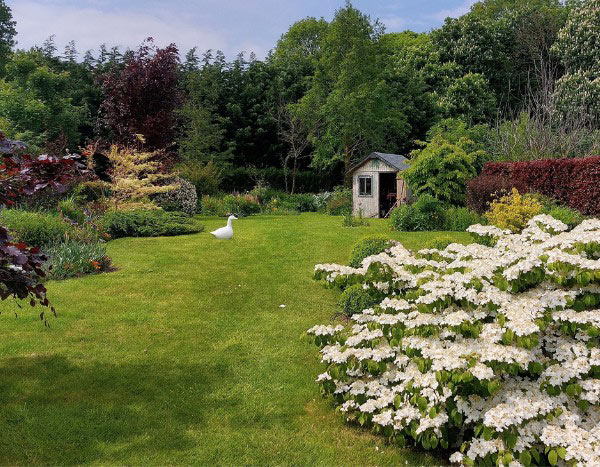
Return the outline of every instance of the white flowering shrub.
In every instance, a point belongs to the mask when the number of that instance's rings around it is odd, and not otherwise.
[[[175,180],[176,188],[156,196],[154,200],[160,207],[167,211],[178,211],[183,212],[191,216],[196,213],[198,200],[195,186],[190,182],[182,178],[176,178]]]
[[[429,249],[413,254],[398,244],[385,252],[365,258],[359,269],[329,263],[315,266],[315,277],[341,289],[358,282],[382,298],[376,306],[354,315],[350,326],[315,326],[307,332],[321,348],[322,360],[328,367],[317,379],[324,394],[332,395],[339,409],[348,420],[371,428],[401,446],[410,441],[428,449],[450,449],[452,462],[467,465],[573,465],[600,465],[600,308],[600,220],[590,218],[569,232],[566,225],[547,215],[535,216],[520,235],[489,226],[473,225],[468,231],[487,239],[486,244],[450,245],[443,250]]]

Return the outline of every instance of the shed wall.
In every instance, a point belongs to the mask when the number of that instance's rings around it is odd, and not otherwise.
[[[370,159],[361,166],[356,168],[352,176],[353,211],[354,215],[358,215],[361,209],[363,217],[379,217],[379,178],[378,174],[382,172],[390,172],[394,173],[399,172],[395,168],[390,166],[382,161],[377,159]],[[372,196],[359,196],[359,176],[372,176]]]

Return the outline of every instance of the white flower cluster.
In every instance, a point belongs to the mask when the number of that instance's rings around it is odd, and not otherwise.
[[[366,258],[360,268],[329,264],[315,266],[315,277],[341,289],[357,282],[382,299],[379,304],[351,317],[354,323],[345,330],[338,326],[315,326],[309,332],[322,348],[321,353],[328,370],[317,378],[325,393],[332,394],[347,419],[371,427],[402,446],[407,439],[428,449],[461,447],[450,456],[450,462],[467,465],[558,463],[600,465],[600,244],[600,220],[590,218],[569,232],[566,225],[548,215],[535,216],[520,235],[489,226],[471,226],[469,230],[495,246],[450,244],[444,251],[429,249],[413,254],[399,244],[383,253]]]

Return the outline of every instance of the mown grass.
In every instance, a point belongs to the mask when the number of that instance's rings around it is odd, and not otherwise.
[[[312,281],[313,265],[318,262],[348,262],[352,243],[368,233],[386,233],[414,249],[438,235],[434,233],[391,233],[385,221],[373,220],[370,227],[342,228],[340,217],[306,214],[299,216],[245,218],[234,223],[235,239],[219,242],[207,233],[178,237],[117,240],[109,243],[108,252],[119,269],[115,272],[49,284],[49,295],[60,314],[46,331],[31,311],[24,309],[16,319],[12,304],[2,302],[0,356],[0,464],[214,464],[377,465],[439,463],[439,459],[411,450],[386,446],[382,439],[344,423],[327,400],[321,398],[313,378],[322,371],[316,348],[300,337],[309,326],[330,322],[336,310],[337,293]],[[206,232],[222,225],[223,219],[205,218]],[[452,234],[459,240],[468,241],[468,234]]]

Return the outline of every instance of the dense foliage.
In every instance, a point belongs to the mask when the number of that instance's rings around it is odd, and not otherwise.
[[[407,204],[401,205],[393,210],[390,215],[391,226],[393,230],[404,231],[419,231],[442,230],[445,222],[445,210],[446,206],[439,200],[428,194],[424,194],[417,199],[413,204]]]
[[[15,156],[14,151],[23,148],[21,144],[6,139],[0,131],[0,147],[2,148],[3,162],[0,166],[0,209],[4,209],[24,195],[32,195],[42,190],[50,188],[60,192],[65,190],[65,184],[81,173],[81,166],[74,157],[60,159],[44,156],[34,159],[28,156]],[[45,276],[43,266],[47,258],[37,246],[30,247],[23,241],[16,243],[6,227],[0,227],[0,299],[5,300],[10,297],[20,300],[27,299],[32,307],[38,304],[46,307],[50,306],[42,281]],[[44,322],[45,312],[41,311],[40,317]],[[53,313],[54,308],[50,307]]]
[[[520,194],[514,187],[511,193],[493,200],[490,204],[490,208],[484,215],[489,224],[518,233],[522,231],[528,224],[529,220],[542,212],[543,206],[533,196],[526,194]]]
[[[590,157],[588,158],[540,160],[528,162],[489,163],[485,165],[481,175],[468,183],[468,205],[479,212],[487,210],[487,205],[495,192],[515,188],[522,193],[538,193],[549,197],[584,214],[600,214],[600,157]]]
[[[182,178],[179,178],[169,185],[174,185],[176,188],[170,190],[165,193],[158,194],[153,200],[157,205],[166,211],[176,211],[183,212],[191,216],[196,213],[198,200],[196,189],[192,183]]]
[[[159,168],[160,164],[157,158],[157,153],[138,150],[132,148],[113,145],[108,154],[108,158],[112,164],[111,179],[111,186],[112,198],[115,203],[115,207],[126,208],[130,206],[137,207],[144,204],[151,204],[150,197],[176,189],[178,185],[162,183],[169,179],[168,175],[160,172]]]
[[[444,250],[429,249],[413,254],[398,244],[387,252],[366,258],[358,269],[329,263],[315,266],[315,277],[339,288],[356,288],[382,296],[377,303],[352,316],[353,326],[315,326],[308,331],[319,347],[327,370],[316,378],[324,395],[330,395],[347,421],[370,428],[400,446],[413,442],[427,449],[451,449],[450,461],[465,465],[507,465],[516,460],[522,465],[557,464],[561,459],[570,464],[593,465],[599,463],[597,426],[600,365],[598,343],[599,330],[598,314],[600,271],[600,220],[588,219],[571,231],[563,223],[543,214],[532,219],[520,235],[494,227],[472,226],[469,231],[492,240],[495,246],[449,244]]]
[[[112,238],[129,237],[145,237],[168,236],[190,234],[203,231],[203,226],[196,220],[182,213],[174,212],[167,212],[160,210],[133,210],[131,211],[113,211],[106,213],[102,219],[102,225]]]
[[[395,242],[387,237],[379,235],[372,235],[359,240],[353,247],[349,264],[353,267],[359,267],[361,264],[364,258],[381,253],[392,246]]]
[[[37,212],[31,212],[23,210],[13,209],[4,209],[0,214],[0,224],[6,226],[13,235],[20,241],[32,246],[43,247],[59,242],[64,239],[68,232],[73,230],[71,226],[56,216],[49,213]]]
[[[23,242],[15,243],[5,227],[0,227],[0,299],[4,301],[11,297],[18,300],[29,300],[29,304],[33,307],[37,304],[47,307],[51,306],[46,296],[46,289],[41,282],[45,276],[43,266],[47,258],[37,247],[30,248]],[[44,319],[45,312],[40,312],[40,319]],[[54,313],[54,307],[50,308]]]
[[[422,149],[413,151],[410,167],[402,172],[402,176],[411,188],[414,195],[418,197],[425,193],[445,202],[455,205],[465,205],[466,182],[473,178],[477,175],[477,169],[485,155],[482,150],[472,151],[473,142],[462,138],[455,144],[446,140],[441,136],[436,136]]]
[[[180,102],[177,75],[179,59],[177,47],[173,44],[163,49],[156,48],[150,38],[134,52],[127,55],[122,68],[114,68],[104,76],[102,86],[105,97],[101,106],[101,121],[112,133],[115,143],[126,145],[135,143],[135,135],[144,135],[149,150],[164,149],[174,143],[176,118],[175,111]]]
[[[553,46],[553,50],[560,59],[567,72],[556,83],[557,104],[559,112],[561,119],[571,120],[575,114],[577,119],[582,119],[596,125],[600,122],[600,48],[600,31],[597,25],[600,23],[600,1],[595,0],[573,2],[568,19],[563,28],[559,31],[557,39]]]

